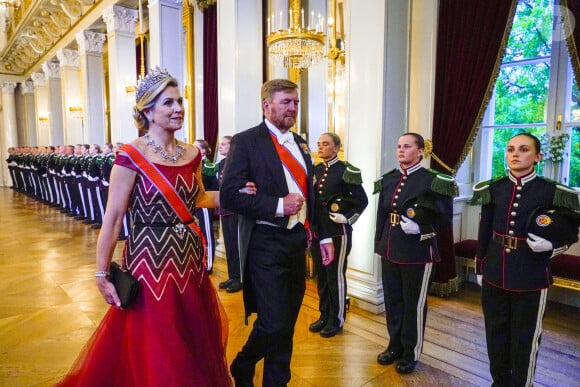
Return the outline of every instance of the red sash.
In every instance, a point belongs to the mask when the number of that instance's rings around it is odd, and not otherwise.
[[[274,133],[270,132],[274,145],[281,160],[285,167],[287,168],[291,175],[297,183],[304,197],[307,198],[309,193],[308,186],[308,178],[303,166],[298,162],[287,148],[279,143],[277,138]],[[307,230],[309,230],[309,222],[306,218],[304,225]],[[307,207],[307,214],[308,212],[308,205]]]
[[[142,172],[161,193],[178,216],[183,224],[187,225],[195,231],[201,238],[204,250],[203,262],[205,267],[207,256],[206,252],[207,244],[204,235],[200,228],[195,222],[190,212],[181,198],[175,189],[152,163],[147,159],[143,155],[138,149],[131,144],[125,144],[119,150],[123,152],[140,168]]]

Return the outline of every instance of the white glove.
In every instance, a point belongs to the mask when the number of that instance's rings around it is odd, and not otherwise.
[[[419,225],[410,219],[404,216],[401,216],[401,218],[400,225],[402,230],[407,234],[420,234],[420,230]]]
[[[477,284],[481,287],[482,287],[483,275],[479,274],[476,275]]]
[[[334,222],[340,224],[346,224],[347,222],[347,220],[345,216],[339,213],[334,213],[330,212],[329,214],[329,218]]]
[[[543,238],[531,233],[528,233],[528,237],[526,241],[528,245],[532,250],[533,251],[537,253],[550,251],[554,248],[553,247],[552,243],[546,239]]]

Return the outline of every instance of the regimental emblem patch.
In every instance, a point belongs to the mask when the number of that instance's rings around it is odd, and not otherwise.
[[[412,219],[413,218],[414,218],[416,214],[415,210],[411,207],[407,209],[406,212],[407,217]]]
[[[535,220],[536,224],[540,227],[545,227],[549,226],[552,222],[552,217],[551,219],[548,215],[542,214],[538,216],[537,216]]]

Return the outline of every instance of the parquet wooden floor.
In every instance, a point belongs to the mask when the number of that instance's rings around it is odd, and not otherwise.
[[[8,188],[0,188],[0,333],[0,386],[50,386],[64,375],[108,308],[98,292],[93,278],[95,246],[98,232],[52,208]],[[376,363],[376,355],[384,349],[387,343],[384,315],[377,315],[352,307],[348,314],[344,332],[333,338],[325,339],[308,331],[308,325],[318,317],[315,281],[308,278],[307,291],[297,324],[290,386],[481,386],[490,385],[478,286],[465,285],[454,297],[446,299],[430,297],[423,355],[414,373],[406,376],[397,375],[393,366],[381,366]],[[580,310],[551,302],[546,314],[536,376],[536,386],[580,386]],[[251,326],[244,326],[241,293],[229,294],[221,290],[219,295],[228,313],[230,330],[227,356],[230,361],[246,340]],[[218,257],[211,278],[215,286],[226,278],[226,266],[224,257]],[[261,364],[259,363],[254,383],[261,386]],[[115,257],[120,258],[122,242],[117,245]]]

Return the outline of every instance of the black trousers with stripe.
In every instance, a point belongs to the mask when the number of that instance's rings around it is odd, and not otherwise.
[[[323,266],[320,252],[319,241],[315,239],[312,244],[311,250],[317,276],[317,287],[319,298],[319,303],[320,319],[336,326],[343,326],[346,315],[346,307],[347,283],[346,278],[347,258],[352,246],[352,230],[345,235],[332,238],[334,249],[334,260],[327,266]]]
[[[536,363],[542,330],[542,323],[546,305],[548,289],[521,292],[509,291],[491,285],[484,280],[482,286],[482,306],[485,323],[487,347],[490,364],[490,370],[494,386],[529,386],[533,385]]]
[[[422,351],[427,311],[427,296],[432,276],[432,263],[422,264],[396,264],[382,258],[382,279],[387,327],[390,338],[387,349],[402,354],[401,359],[409,361],[417,361]]]

